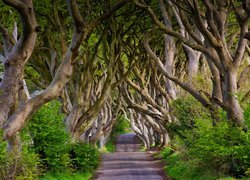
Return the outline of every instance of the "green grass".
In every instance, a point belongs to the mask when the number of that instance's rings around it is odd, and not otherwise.
[[[75,174],[47,174],[38,178],[40,180],[88,180],[92,177],[92,173],[77,173]]]
[[[110,153],[115,152],[115,145],[116,147],[115,143],[116,139],[115,141],[115,137],[110,137],[109,141],[106,143],[105,148],[105,152],[109,152]]]
[[[216,174],[216,173],[208,169],[204,169],[199,167],[197,167],[190,162],[190,161],[183,159],[182,155],[180,153],[176,152],[174,153],[170,151],[172,150],[167,149],[162,151],[161,155],[164,159],[165,160],[167,165],[164,168],[166,172],[166,174],[174,179],[179,180],[215,180],[220,178],[221,176]]]

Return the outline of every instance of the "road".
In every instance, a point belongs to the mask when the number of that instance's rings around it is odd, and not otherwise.
[[[160,160],[154,160],[152,156],[146,152],[139,152],[140,143],[135,134],[133,133],[128,133],[126,134],[118,135],[116,147],[116,152],[112,153],[107,153],[103,154],[102,159],[101,165],[96,171],[94,180],[166,180],[171,179],[166,177]]]

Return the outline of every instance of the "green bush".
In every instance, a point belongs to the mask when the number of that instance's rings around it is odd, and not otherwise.
[[[170,155],[174,153],[174,150],[169,147],[165,147],[167,148],[162,149],[160,153],[160,155],[163,159],[167,159]]]
[[[33,140],[33,147],[35,151],[39,156],[41,160],[41,167],[44,171],[61,172],[65,172],[65,169],[67,169],[69,161],[69,154],[68,156],[70,136],[66,133],[65,128],[63,121],[64,116],[60,112],[60,103],[57,101],[53,101],[48,103],[39,110],[33,117],[29,126],[29,130]]]
[[[202,119],[203,123],[206,126],[210,126],[212,125],[212,121],[209,114],[208,110],[201,106],[199,102],[192,97],[185,97],[187,98],[178,99],[174,101],[171,105],[173,112],[174,116],[178,119],[178,123],[174,123],[168,124],[166,128],[167,128],[170,134],[171,138],[176,140],[179,139],[184,146],[188,147],[192,145],[192,143],[197,137],[198,136],[197,131],[197,127],[198,125],[196,120],[198,119]]]
[[[115,137],[110,137],[108,141],[105,145],[104,153],[105,151],[108,152],[115,152]]]
[[[0,179],[2,177],[6,179],[34,179],[42,173],[45,174],[51,174],[55,175],[66,174],[70,178],[72,170],[76,172],[82,171],[84,174],[79,175],[79,178],[87,176],[89,177],[91,172],[97,167],[100,159],[100,155],[97,149],[90,145],[79,143],[72,143],[69,135],[66,133],[63,121],[64,116],[60,112],[60,104],[57,100],[52,102],[48,103],[39,110],[33,117],[27,128],[24,129],[21,134],[21,147],[20,155],[17,156],[17,153],[7,153],[7,142],[0,142]]]
[[[38,173],[37,167],[39,163],[39,159],[37,155],[29,148],[30,143],[27,132],[26,131],[24,135],[24,132],[21,137],[20,145],[21,149],[17,151],[9,152],[7,150],[7,142],[0,141],[0,176],[4,179],[34,179],[38,176],[39,172]]]
[[[75,171],[87,172],[91,172],[95,169],[96,169],[99,163],[100,158],[100,154],[98,150],[93,146],[88,144],[79,143],[75,143],[71,145],[70,155],[72,167]]]
[[[214,172],[210,169],[202,167],[195,165],[190,161],[188,160],[186,156],[178,152],[173,152],[172,148],[167,147],[162,150],[160,156],[164,158],[165,161],[166,159],[167,165],[164,169],[165,169],[168,175],[169,176],[173,178],[171,179],[184,180],[213,180],[218,179],[222,176],[215,172]]]
[[[57,174],[64,173],[69,173],[72,171],[90,172],[98,166],[99,158],[99,153],[97,149],[90,145],[85,144],[81,143],[75,143],[71,142],[71,139],[66,130],[63,120],[64,116],[60,112],[60,103],[57,101],[53,101],[48,103],[37,112],[32,119],[32,121],[29,125],[29,130],[31,135],[33,139],[33,147],[36,153],[38,153],[41,160],[42,169],[47,173]]]
[[[249,129],[250,127],[250,104],[249,104],[245,107],[244,112],[244,116],[246,123]]]
[[[196,163],[204,167],[216,169],[219,172],[237,177],[242,177],[250,166],[250,132],[244,132],[239,128],[233,127],[225,122],[221,123],[217,126],[206,129],[200,129],[200,135],[198,139],[194,141],[192,145],[189,149],[189,153],[190,157],[194,159]]]
[[[239,128],[231,126],[226,119],[225,112],[221,111],[221,123],[217,123],[217,125],[213,127],[210,113],[197,102],[197,101],[189,97],[187,97],[174,101],[172,105],[173,111],[178,120],[178,123],[172,124],[167,127],[171,135],[173,141],[172,146],[173,149],[177,149],[182,155],[179,159],[179,164],[186,164],[185,166],[193,167],[196,169],[207,169],[211,171],[215,171],[219,174],[230,175],[236,177],[242,177],[247,175],[250,167],[250,132],[244,132]],[[245,116],[246,122],[249,122],[250,114],[250,107],[246,107],[245,112]],[[171,156],[167,153],[163,154],[164,158]]]

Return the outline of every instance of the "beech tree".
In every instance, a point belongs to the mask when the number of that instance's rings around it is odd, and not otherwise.
[[[12,28],[6,28],[6,23],[0,26],[3,44],[0,49],[3,53],[4,74],[0,86],[0,125],[4,128],[4,139],[12,137],[25,126],[29,119],[41,106],[54,99],[59,99],[62,103],[62,112],[66,115],[65,122],[68,131],[74,139],[96,144],[100,139],[100,146],[104,145],[118,115],[124,113],[130,122],[133,129],[141,138],[147,148],[157,145],[162,146],[168,145],[170,141],[167,129],[168,124],[178,122],[171,112],[171,103],[186,92],[195,97],[202,105],[210,110],[214,126],[220,119],[218,113],[220,108],[227,112],[229,121],[240,127],[245,127],[243,115],[238,96],[239,88],[244,79],[248,79],[243,75],[249,68],[244,63],[248,48],[247,41],[249,37],[248,26],[249,13],[250,9],[249,0],[242,2],[214,1],[164,0],[152,1],[135,0],[126,8],[122,8],[129,0],[102,2],[78,2],[74,0],[66,0],[65,5],[57,1],[46,1],[45,5],[35,1],[34,6],[32,0],[3,0],[5,4],[16,9],[22,21],[22,30],[18,24]],[[33,94],[31,98],[24,97],[27,92],[26,81],[32,90],[39,90],[39,94]],[[197,78],[206,79],[207,87],[199,87],[196,82]],[[201,62],[207,71],[200,70]],[[13,26],[14,20],[8,25]],[[35,18],[36,13],[40,18]],[[246,91],[246,97],[250,93]]]
[[[4,56],[5,58],[3,62],[4,66],[4,72],[2,80],[0,84],[0,116],[0,125],[2,126],[7,119],[11,109],[15,102],[16,95],[21,87],[22,85],[23,71],[26,64],[33,51],[35,44],[37,35],[38,27],[35,16],[32,0],[18,1],[6,0],[8,1],[2,1],[6,4],[16,9],[20,15],[22,20],[23,27],[22,34],[18,41],[13,45],[11,41],[11,36],[5,28],[1,27],[2,36],[4,41]]]
[[[165,124],[175,121],[175,118],[171,116],[171,113],[169,113],[169,103],[173,97],[167,91],[166,79],[161,76],[160,78],[156,67],[154,63],[150,62],[141,43],[143,39],[143,36],[136,34],[131,33],[129,37],[124,41],[125,47],[125,53],[127,58],[128,63],[133,65],[131,71],[129,75],[125,77],[123,83],[119,86],[119,90],[123,98],[123,111],[126,117],[130,120],[131,126],[133,129],[143,141],[145,145],[145,147],[149,148],[153,146],[163,146],[168,145],[170,141],[168,133],[165,127],[164,128]],[[121,62],[119,66],[120,74],[125,74],[125,70],[131,68],[127,64],[127,62]],[[140,29],[138,24],[134,24],[133,29],[138,33]],[[142,29],[147,27],[144,24]],[[164,50],[162,53],[164,54]]]
[[[3,92],[1,97],[4,96],[1,106],[0,110],[6,109],[1,115],[1,122],[5,122],[4,129],[4,139],[7,139],[12,136],[23,127],[30,116],[40,107],[47,102],[58,97],[71,76],[73,71],[73,66],[75,61],[78,56],[78,51],[82,43],[88,36],[96,26],[97,26],[104,20],[110,17],[114,11],[120,8],[128,2],[127,0],[121,1],[112,7],[102,15],[93,20],[88,21],[83,19],[80,12],[76,1],[67,1],[67,4],[69,11],[74,23],[74,31],[70,45],[68,45],[66,53],[62,58],[62,60],[51,82],[47,88],[40,94],[30,99],[20,107],[17,110],[6,122],[8,109],[12,106],[13,98],[14,94],[18,91],[18,84],[17,80],[21,80],[21,73],[24,69],[24,66],[33,50],[36,39],[37,31],[37,24],[36,24],[32,1],[16,1],[4,1],[5,3],[10,5],[16,8],[19,12],[24,21],[24,33],[23,38],[19,38],[17,45],[15,45],[10,54],[7,58],[7,62],[12,59],[16,60],[17,59],[22,59],[22,63],[20,67],[13,71],[12,69],[11,77],[7,75],[8,70],[7,66],[5,72],[4,77],[1,83],[1,91]],[[4,101],[10,97],[9,103],[4,103]],[[13,77],[13,72],[17,73],[17,77]],[[11,82],[12,78],[13,83],[8,86],[6,85]],[[23,55],[19,58],[19,51],[21,51],[20,54]],[[6,65],[9,63],[5,63]],[[8,80],[6,79],[11,78]]]
[[[214,90],[213,91],[213,96],[209,95],[211,93],[200,93],[192,86],[184,83],[172,75],[164,68],[162,62],[152,50],[149,45],[149,34],[145,38],[144,45],[151,58],[155,61],[162,72],[165,76],[173,81],[191,94],[206,107],[213,111],[215,110],[213,103],[217,104],[227,112],[229,120],[238,126],[245,127],[242,110],[237,97],[237,76],[241,63],[242,63],[247,41],[245,37],[248,32],[249,6],[249,2],[247,1],[243,2],[242,4],[225,1],[216,1],[212,2],[208,1],[204,1],[200,2],[196,1],[191,2],[183,0],[185,1],[173,1],[172,4],[175,5],[179,12],[179,16],[185,28],[193,39],[188,39],[179,32],[175,31],[164,25],[157,17],[153,9],[143,1],[134,1],[139,7],[146,10],[150,15],[154,23],[165,33],[175,37],[182,41],[184,44],[193,49],[201,52],[205,55],[212,74]],[[229,40],[230,36],[227,32],[228,26],[230,26],[230,16],[234,16],[238,23],[238,34],[237,38],[234,42],[234,46],[232,46]],[[195,35],[191,24],[195,25],[205,39],[203,43],[196,33]]]

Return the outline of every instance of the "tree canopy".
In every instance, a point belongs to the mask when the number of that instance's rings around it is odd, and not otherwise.
[[[250,6],[250,1],[218,0],[213,1],[203,0],[160,0],[156,1],[144,0],[118,0],[86,1],[68,0],[64,2],[57,0],[36,1],[28,0],[2,0],[0,4],[1,8],[0,27],[1,36],[0,41],[0,126],[3,131],[3,138],[12,146],[18,139],[18,133],[27,125],[34,114],[47,103],[56,99],[61,102],[61,111],[65,116],[64,121],[66,130],[75,141],[97,144],[104,146],[118,117],[122,115],[130,122],[131,127],[142,140],[147,149],[156,146],[163,147],[171,144],[173,136],[171,127],[181,124],[181,120],[172,108],[178,100],[190,95],[210,114],[210,124],[215,127],[222,122],[228,122],[233,128],[248,131],[248,121],[244,116],[244,108],[249,104],[250,94],[249,78],[250,68],[249,28]]]

